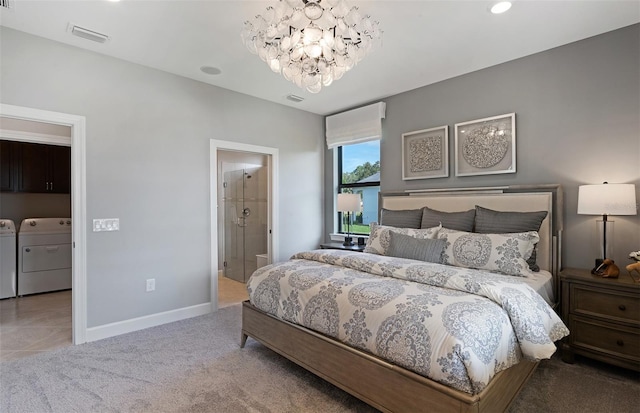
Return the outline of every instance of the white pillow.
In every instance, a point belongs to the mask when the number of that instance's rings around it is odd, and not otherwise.
[[[531,231],[519,233],[489,234],[472,233],[442,228],[438,233],[438,238],[446,241],[444,251],[442,255],[443,263],[454,266],[479,269],[511,275],[526,277],[532,274],[526,261],[530,257],[539,238],[537,231]]]
[[[387,255],[387,250],[390,244],[390,237],[389,232],[392,231],[396,233],[407,235],[419,239],[435,239],[441,226],[424,229],[400,228],[380,225],[374,222],[370,223],[370,234],[363,252],[381,255]]]

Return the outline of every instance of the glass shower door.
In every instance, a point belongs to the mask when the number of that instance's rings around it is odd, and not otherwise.
[[[267,253],[267,175],[264,167],[247,167],[239,170],[228,171],[224,173],[224,214],[225,218],[224,233],[225,244],[224,253],[224,276],[245,283],[257,267],[257,255]]]

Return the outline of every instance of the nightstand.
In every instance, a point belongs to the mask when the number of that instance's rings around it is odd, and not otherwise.
[[[353,251],[359,252],[363,252],[365,245],[360,245],[356,244],[352,246],[344,246],[342,242],[331,242],[327,243],[324,243],[319,246],[323,249],[335,249]]]
[[[590,274],[590,270],[566,268],[560,274],[562,301],[562,316],[570,331],[570,335],[563,340],[562,349],[562,360],[573,364],[574,354],[577,354],[619,366],[640,371],[640,284],[636,282],[622,269],[618,279],[606,278]]]

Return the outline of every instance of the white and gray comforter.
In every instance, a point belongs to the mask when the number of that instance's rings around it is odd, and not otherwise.
[[[570,333],[556,314],[542,298],[519,278],[475,270],[356,252],[333,250],[317,250],[295,254],[290,261],[261,268],[254,273],[248,283],[250,301],[254,306],[281,319],[304,326],[337,339],[353,347],[364,350],[434,380],[471,394],[481,392],[496,373],[518,363],[522,357],[533,360],[548,358],[557,350],[553,343]]]

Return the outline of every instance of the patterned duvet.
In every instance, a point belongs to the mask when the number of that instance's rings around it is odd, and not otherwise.
[[[518,363],[522,357],[533,360],[549,358],[556,349],[554,342],[570,333],[557,315],[539,295],[520,278],[476,270],[357,252],[333,250],[318,250],[296,254],[290,261],[259,268],[248,282],[250,301],[257,308],[290,322],[301,325],[335,338],[353,347],[366,351],[431,379],[471,394],[481,392],[496,373]]]

